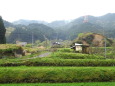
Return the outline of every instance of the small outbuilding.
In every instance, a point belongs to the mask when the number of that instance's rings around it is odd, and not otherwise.
[[[84,53],[89,54],[90,52],[90,50],[89,45],[86,45],[75,43],[74,46],[70,47],[73,49],[77,52],[80,53]]]
[[[60,48],[61,47],[61,43],[59,42],[55,42],[53,43],[52,44],[52,48]]]
[[[27,42],[24,42],[16,41],[16,44],[20,46],[26,46],[27,44]]]

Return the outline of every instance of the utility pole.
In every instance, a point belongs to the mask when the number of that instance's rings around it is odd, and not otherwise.
[[[106,60],[106,51],[107,53],[106,45],[106,41],[105,34],[104,27],[103,25],[103,30],[104,42],[104,56]]]
[[[18,33],[18,41],[20,41],[20,33]]]
[[[88,21],[88,15],[85,15],[84,17],[84,21],[82,22],[87,23]]]
[[[45,35],[43,35],[46,42],[46,50],[47,48],[47,39]]]
[[[58,31],[57,34],[56,41],[58,41]]]
[[[32,33],[32,47],[33,49],[33,44],[34,40],[33,31]]]
[[[107,53],[106,44],[106,37],[105,39],[104,42],[105,40],[104,46],[105,44],[104,49],[105,53],[104,54],[106,60],[106,51]]]

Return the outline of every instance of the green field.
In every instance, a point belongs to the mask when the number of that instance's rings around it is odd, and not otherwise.
[[[60,67],[66,66],[70,67],[73,66],[77,66],[75,67],[81,66],[85,66],[83,67],[87,66],[85,67],[90,66],[98,66],[96,67],[101,66],[106,66],[104,67],[109,66],[110,66],[110,67],[115,65],[115,59],[65,59],[55,58],[51,58],[45,57],[47,58],[43,57],[45,58],[39,58],[29,59],[23,58],[25,59],[0,59],[0,66],[4,67],[5,66],[62,66]]]
[[[94,82],[92,83],[88,82],[90,83],[87,82],[85,83],[27,83],[13,84],[0,84],[0,86],[115,86],[115,82]]]
[[[115,59],[110,58],[106,59],[102,56],[90,54],[86,54],[76,53],[72,51],[69,49],[60,49],[57,51],[52,53],[50,56],[41,58],[27,59],[32,57],[30,57],[14,58],[10,59],[6,58],[0,59],[0,86],[114,86],[115,84]],[[32,56],[39,54],[37,52],[36,54],[32,54]],[[3,83],[5,84],[2,84]]]

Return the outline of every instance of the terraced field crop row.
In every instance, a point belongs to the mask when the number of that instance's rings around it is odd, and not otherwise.
[[[115,84],[115,69],[114,64],[115,66],[115,60],[113,59],[106,59],[102,57],[101,58],[97,56],[84,54],[78,54],[74,53],[70,50],[71,51],[67,50],[63,51],[62,49],[62,52],[60,51],[55,52],[50,55],[49,57],[45,57],[32,59],[22,59],[24,58],[16,59],[1,59],[0,62],[0,83],[36,83],[43,83],[45,82],[47,84],[41,84],[41,86],[45,85],[58,86],[65,86],[63,85],[70,86],[74,86],[77,84],[75,83],[82,82],[77,85],[80,86],[106,86],[106,85],[110,86]],[[92,82],[107,82],[110,84],[106,84],[104,83],[100,85],[96,83],[91,83]],[[84,82],[90,82],[90,83],[86,83],[86,85],[84,85]],[[48,83],[53,83],[52,82],[56,84],[53,85]],[[36,84],[29,84],[34,86]],[[26,86],[28,84],[22,84]],[[62,84],[61,83],[62,83],[62,82],[66,84]],[[71,84],[67,84],[65,83],[69,83]],[[61,84],[58,84],[56,83],[60,83]],[[3,67],[6,66],[8,67]],[[11,67],[14,66],[16,67]],[[15,86],[15,84],[13,85]],[[6,85],[7,86],[8,84]],[[9,84],[10,85],[12,84]]]

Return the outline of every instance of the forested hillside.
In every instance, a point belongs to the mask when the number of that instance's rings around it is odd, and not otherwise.
[[[80,23],[82,24],[72,26],[67,32],[69,33],[71,39],[74,39],[79,33],[88,32],[101,33],[102,33],[103,29],[101,26],[91,23],[87,22],[88,23]]]
[[[67,31],[66,34],[67,32],[66,37],[72,39],[73,39],[78,36],[79,33],[84,32],[92,32],[99,33],[103,34],[104,32],[104,36],[105,35],[110,38],[115,38],[115,13],[109,13],[107,14],[102,16],[96,17],[88,15],[88,22],[84,23],[84,17],[86,16],[82,16],[76,19],[75,19],[68,24],[60,28],[64,30],[65,30],[64,32],[65,34],[65,31]]]
[[[6,34],[7,42],[10,43],[15,43],[17,41],[24,41],[30,43],[32,42],[32,38],[34,42],[37,40],[43,41],[47,39],[50,40],[57,38],[56,37],[55,31],[50,27],[47,26],[43,24],[36,23],[32,23],[28,25],[24,25],[20,24],[15,25],[9,22],[4,20],[4,22],[7,32],[6,30]]]
[[[98,33],[103,34],[110,38],[115,38],[115,13],[109,13],[107,14],[102,16],[96,17],[88,15],[88,20],[89,21],[85,22],[84,21],[85,16],[82,16],[78,18],[71,21],[72,22],[63,20],[59,21],[54,21],[50,23],[42,21],[36,20],[22,20],[16,21],[12,23],[8,22],[9,21],[4,21],[4,24],[7,30],[6,37],[7,35],[7,42],[15,42],[17,40],[31,42],[32,34],[34,35],[34,40],[37,40],[44,41],[46,38],[51,40],[54,39],[71,40],[75,39],[78,35],[79,33],[88,32]]]
[[[12,30],[12,32],[9,36],[7,42],[11,43],[15,43],[17,41],[25,41],[29,43],[31,43],[33,39],[34,42],[37,40],[43,41],[47,39],[55,39],[55,31],[51,28],[45,25],[41,24],[34,23],[36,24],[29,24],[28,26],[22,25],[15,25],[15,27],[13,28],[15,28],[13,32]]]

